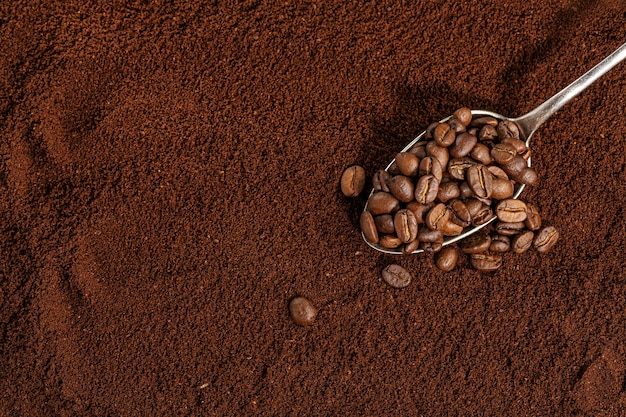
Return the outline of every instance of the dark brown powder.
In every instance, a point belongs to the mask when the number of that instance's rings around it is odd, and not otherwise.
[[[368,249],[357,230],[364,197],[352,201],[341,194],[338,181],[345,167],[360,163],[370,176],[427,125],[463,105],[513,116],[525,114],[625,42],[626,4],[619,0],[511,0],[390,2],[265,2],[133,1],[95,2],[4,1],[0,10],[0,416],[420,415],[618,415],[626,413],[626,257],[626,137],[626,66],[618,66],[553,117],[533,139],[533,162],[541,182],[523,193],[562,234],[558,245],[548,254],[505,255],[503,269],[491,274],[478,273],[463,259],[454,271],[442,274],[427,256],[392,257]],[[320,311],[312,326],[299,327],[290,319],[288,304],[296,295],[309,298]],[[380,270],[396,262],[415,276],[410,286],[395,290],[381,281]]]

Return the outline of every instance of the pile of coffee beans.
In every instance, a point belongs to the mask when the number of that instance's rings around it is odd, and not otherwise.
[[[521,184],[532,185],[537,184],[538,174],[527,162],[530,154],[515,122],[487,116],[473,116],[470,109],[464,107],[457,110],[447,122],[435,122],[427,128],[424,139],[418,142],[406,152],[398,153],[388,169],[375,172],[372,179],[373,191],[367,202],[367,208],[360,217],[360,226],[366,241],[407,255],[419,249],[434,253],[436,265],[443,271],[450,271],[455,267],[459,258],[459,251],[469,255],[472,267],[482,271],[494,271],[502,266],[502,253],[509,251],[521,254],[533,246],[539,252],[544,252],[553,247],[560,235],[552,225],[543,228],[537,206],[512,197]],[[353,166],[345,171],[340,182],[344,195],[353,197],[359,195],[365,184],[365,172],[361,167]],[[443,246],[444,238],[458,236],[468,229],[487,223],[496,215],[497,221],[461,241],[458,246]],[[383,271],[383,277],[390,274]]]

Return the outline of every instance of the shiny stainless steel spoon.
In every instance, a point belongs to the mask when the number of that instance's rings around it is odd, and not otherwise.
[[[619,63],[626,58],[626,44],[624,44],[583,75],[530,112],[517,118],[509,118],[493,112],[482,110],[472,110],[473,118],[485,116],[490,116],[500,120],[510,120],[518,125],[521,137],[525,138],[527,147],[529,147],[530,139],[536,130],[559,109]],[[495,220],[495,215],[491,220],[479,226],[471,228],[457,236],[447,238],[444,242],[444,246],[463,239],[476,232]],[[379,251],[390,254],[403,254],[400,248],[390,249],[367,241],[362,233],[365,243]],[[425,138],[425,130],[400,151],[407,152]],[[515,190],[513,198],[518,198],[525,186],[521,183]],[[385,169],[387,172],[395,161],[394,158]],[[439,122],[446,122],[453,116],[448,116]],[[422,253],[423,249],[418,249],[412,253]],[[527,162],[530,167],[530,157]],[[364,210],[368,210],[366,205]],[[374,193],[373,189],[370,195]]]

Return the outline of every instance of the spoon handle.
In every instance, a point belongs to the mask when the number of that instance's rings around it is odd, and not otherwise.
[[[595,66],[566,87],[560,91],[530,112],[513,120],[521,129],[528,142],[532,133],[559,109],[577,95],[620,62],[626,58],[626,42]]]

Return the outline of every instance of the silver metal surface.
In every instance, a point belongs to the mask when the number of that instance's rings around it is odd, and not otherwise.
[[[528,147],[531,138],[535,131],[558,110],[616,65],[626,58],[626,42],[598,64],[569,85],[531,111],[517,118],[509,118],[493,112],[482,110],[472,110],[472,115],[480,117],[491,116],[499,120],[511,120],[519,126]],[[483,228],[495,220],[495,216],[485,224],[467,230],[459,236],[449,237],[443,241],[444,246],[463,239]],[[400,248],[390,249],[367,241],[362,233],[364,241],[371,247],[381,252],[399,255],[403,254]],[[400,152],[406,152],[418,143],[423,140],[426,132],[424,131],[403,148]],[[517,198],[525,188],[525,184],[520,184],[515,190],[513,198]],[[395,157],[384,170],[388,171],[391,165],[395,162]],[[448,116],[439,122],[446,122],[453,116]],[[412,254],[423,253],[423,249],[418,249]],[[367,212],[367,202],[363,210]],[[531,158],[527,162],[530,167]],[[370,196],[374,193],[373,189]]]

